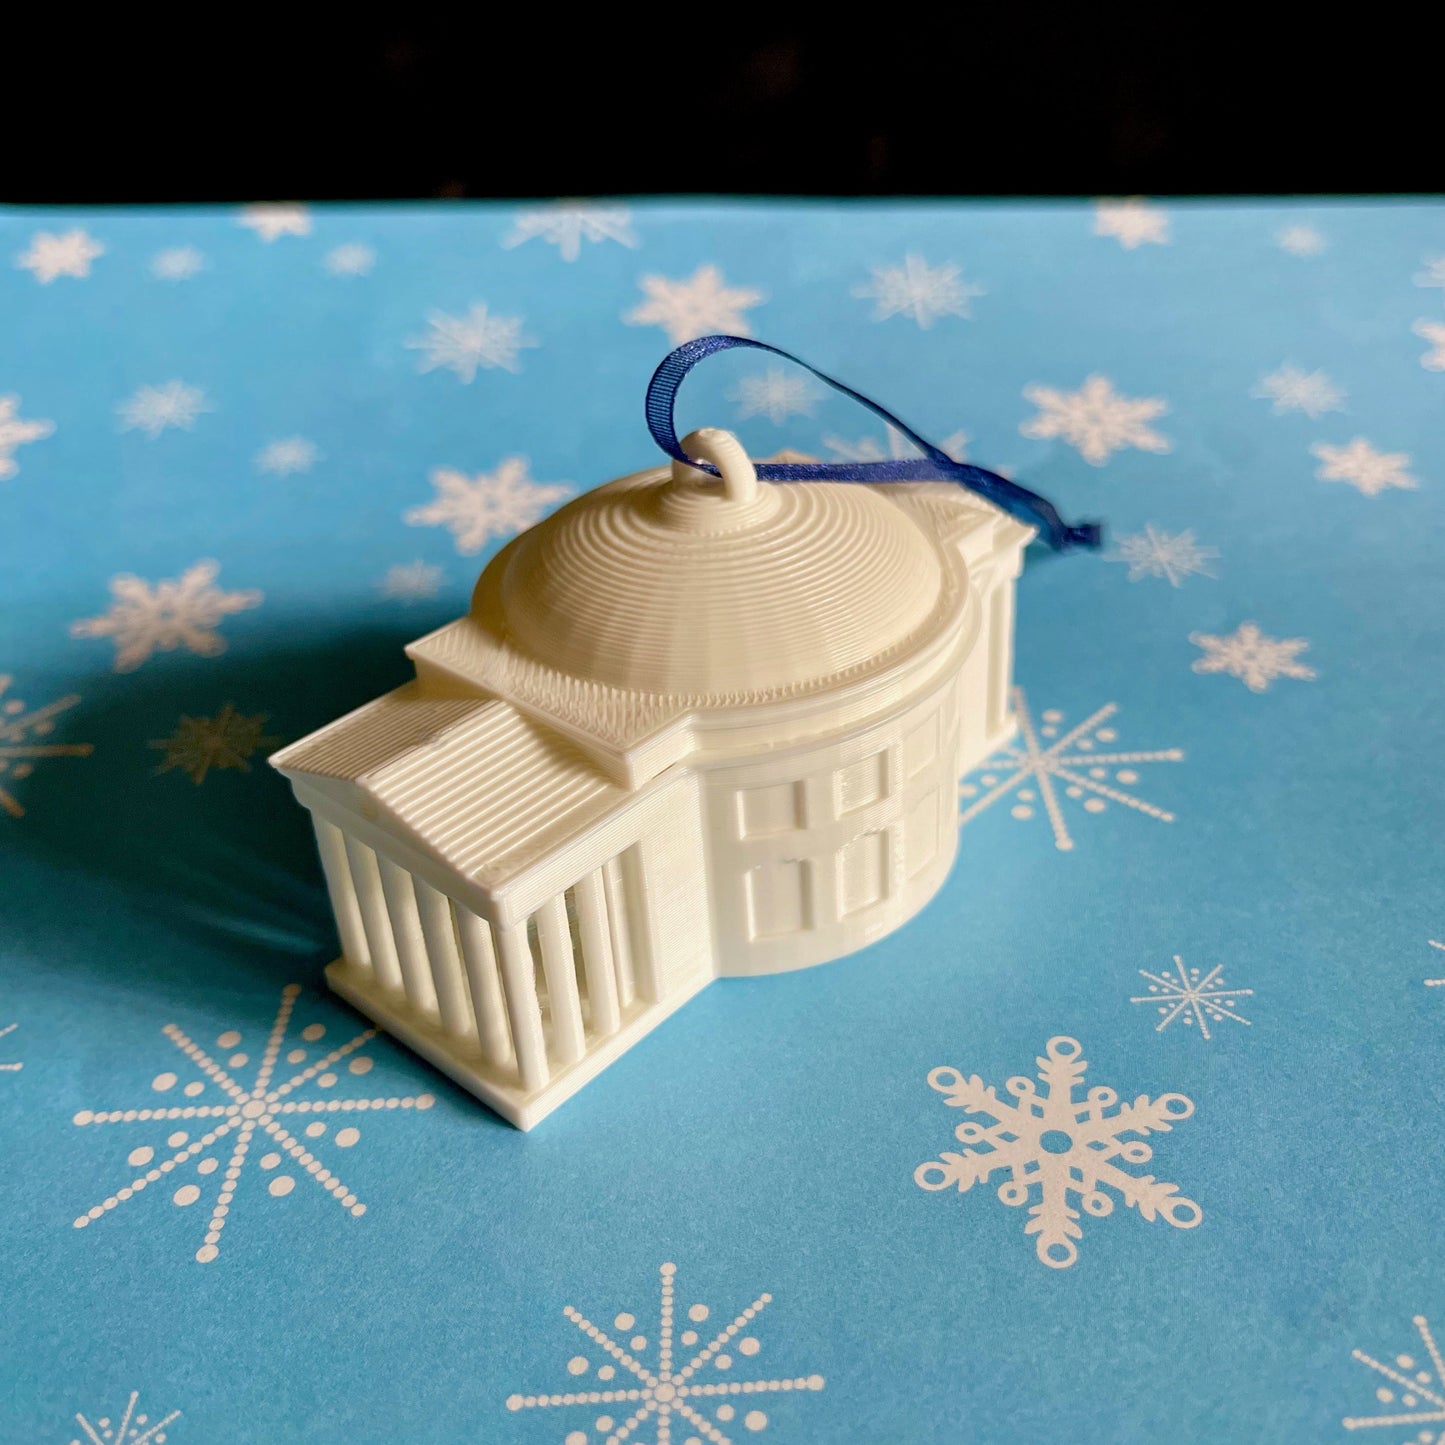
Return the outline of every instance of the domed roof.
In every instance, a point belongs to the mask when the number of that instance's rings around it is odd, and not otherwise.
[[[507,633],[508,645],[563,674],[612,688],[722,702],[792,691],[859,671],[904,640],[930,616],[943,588],[943,568],[934,543],[906,511],[867,487],[854,484],[787,482],[759,485],[741,446],[724,432],[696,433],[684,443],[690,455],[718,461],[723,481],[686,465],[623,479],[581,496],[520,537],[494,565],[505,570],[479,584],[473,608]]]

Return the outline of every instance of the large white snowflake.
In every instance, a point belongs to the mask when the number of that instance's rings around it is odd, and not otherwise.
[[[83,1433],[83,1437],[72,1440],[71,1445],[166,1445],[168,1427],[181,1416],[181,1411],[175,1410],[158,1419],[152,1419],[148,1413],[138,1410],[139,1392],[132,1391],[122,1412],[115,1419],[107,1415],[98,1416],[93,1422],[82,1413],[77,1413],[75,1418]]]
[[[933,267],[922,257],[909,253],[901,265],[872,267],[870,281],[854,287],[851,293],[857,298],[874,300],[873,320],[882,321],[901,315],[909,317],[922,329],[927,329],[944,316],[971,317],[971,300],[987,294],[984,288],[962,280],[959,266],[947,263]]]
[[[734,1375],[747,1369],[733,1354],[751,1362],[763,1349],[753,1324],[773,1298],[765,1292],[704,1344],[701,1330],[713,1312],[707,1304],[693,1303],[686,1310],[686,1321],[678,1320],[677,1265],[665,1262],[660,1269],[660,1305],[657,1331],[652,1340],[638,1331],[638,1320],[632,1311],[618,1312],[613,1321],[616,1339],[569,1304],[562,1313],[589,1343],[565,1367],[579,1387],[592,1383],[582,1377],[593,1373],[601,1389],[575,1388],[552,1394],[512,1394],[505,1403],[510,1411],[569,1408],[593,1415],[590,1424],[605,1445],[642,1444],[634,1432],[645,1425],[658,1445],[670,1445],[673,1428],[689,1432],[683,1445],[701,1445],[701,1436],[713,1445],[732,1445],[726,1430],[742,1411],[740,1423],[748,1432],[762,1432],[771,1422],[758,1397],[776,1393],[821,1391],[825,1383],[821,1375],[739,1380]],[[568,1432],[563,1445],[590,1445],[594,1437],[583,1428]],[[739,1406],[732,1402],[740,1396],[750,1397]],[[625,1372],[619,1381],[617,1365]]]
[[[1328,412],[1340,410],[1345,393],[1320,370],[1308,373],[1292,365],[1287,364],[1262,378],[1251,394],[1255,397],[1271,401],[1274,415],[1298,410],[1315,419]]]
[[[1214,577],[1207,563],[1221,556],[1216,548],[1199,545],[1191,529],[1171,535],[1147,522],[1142,532],[1118,537],[1117,550],[1105,560],[1128,564],[1128,581],[1138,581],[1148,577],[1166,579],[1176,589],[1191,575]]]
[[[20,1072],[23,1068],[23,1062],[0,1062],[0,1072]],[[0,1039],[5,1037],[17,1029],[18,1025],[13,1022],[0,1028]]]
[[[409,339],[404,345],[424,353],[418,365],[423,373],[438,369],[450,369],[464,383],[472,383],[478,369],[500,369],[515,373],[520,371],[519,351],[524,348],[534,348],[538,344],[523,334],[524,318],[492,315],[484,302],[472,306],[464,316],[454,316],[441,312],[432,312],[428,318],[429,331],[424,335]]]
[[[79,694],[72,694],[30,711],[20,698],[4,697],[14,679],[9,675],[0,675],[0,778],[22,780],[33,772],[36,761],[48,758],[89,756],[94,749],[90,743],[60,744],[36,741],[53,733],[58,715],[77,705],[81,700]],[[0,785],[0,809],[16,818],[24,816],[25,810],[19,800]]]
[[[205,258],[198,249],[189,244],[162,250],[153,256],[150,265],[151,275],[159,280],[176,281],[191,279],[205,268]]]
[[[1078,1040],[1061,1035],[1048,1040],[1045,1056],[1036,1059],[1045,1094],[1028,1077],[1011,1077],[1004,1086],[1017,1103],[1007,1104],[976,1075],[968,1077],[951,1067],[934,1068],[927,1077],[931,1087],[946,1097],[949,1106],[989,1117],[991,1124],[960,1123],[953,1134],[966,1147],[962,1153],[945,1152],[915,1169],[914,1181],[925,1190],[968,1189],[1002,1170],[1009,1174],[996,1193],[1004,1204],[1019,1208],[1035,1198],[1024,1233],[1035,1236],[1038,1259],[1053,1268],[1066,1268],[1076,1262],[1082,1231],[1069,1197],[1076,1194],[1084,1211],[1094,1218],[1107,1217],[1115,1208],[1110,1189],[1149,1221],[1159,1218],[1179,1229],[1198,1225],[1203,1211],[1173,1184],[1125,1171],[1114,1160],[1138,1166],[1153,1157],[1149,1144],[1123,1136],[1165,1132],[1194,1113],[1194,1103],[1182,1094],[1139,1095],[1132,1104],[1120,1104],[1117,1092],[1107,1087],[1091,1087],[1083,1100],[1074,1099],[1075,1087],[1082,1087],[1087,1066]]]
[[[1391,488],[1414,490],[1418,487],[1418,481],[1406,471],[1411,459],[1407,453],[1385,453],[1377,451],[1363,438],[1357,437],[1344,447],[1320,443],[1311,447],[1311,451],[1322,463],[1315,473],[1319,479],[1343,481],[1353,486],[1364,495],[1374,497]]]
[[[1422,319],[1416,321],[1412,327],[1413,333],[1430,343],[1432,349],[1423,354],[1420,359],[1421,366],[1431,371],[1445,371],[1445,324]]]
[[[1084,459],[1094,465],[1103,465],[1115,451],[1131,447],[1155,453],[1169,452],[1171,443],[1147,424],[1169,411],[1166,401],[1156,398],[1129,398],[1115,392],[1109,379],[1100,375],[1090,375],[1079,390],[1071,392],[1033,383],[1024,388],[1024,396],[1041,409],[1039,415],[1020,424],[1021,434],[1038,439],[1061,438],[1079,450]]]
[[[142,386],[116,408],[123,431],[140,430],[154,440],[167,428],[190,429],[201,414],[213,410],[203,390],[175,379],[159,386]]]
[[[1413,277],[1415,286],[1445,288],[1445,256],[1426,257],[1423,263],[1423,269]]]
[[[1094,234],[1101,236],[1113,236],[1124,249],[1134,249],[1143,244],[1166,244],[1170,241],[1168,212],[1137,197],[1120,200],[1100,200],[1095,203],[1095,217]]]
[[[764,292],[751,288],[727,286],[722,273],[716,265],[701,265],[688,279],[673,279],[657,274],[642,276],[639,285],[646,298],[622,318],[629,325],[655,325],[665,330],[675,346],[713,331],[746,336],[751,334],[744,312],[767,300]]]
[[[1178,1020],[1187,1026],[1197,1026],[1202,1038],[1210,1039],[1209,1022],[1229,1019],[1247,1026],[1251,1023],[1238,1012],[1237,999],[1253,996],[1253,989],[1229,989],[1223,975],[1224,964],[1217,965],[1206,974],[1184,965],[1181,956],[1174,955],[1174,971],[1164,970],[1158,973],[1140,969],[1138,974],[1148,982],[1148,994],[1131,998],[1130,1003],[1155,1005],[1161,1018],[1155,1032],[1161,1032]]]
[[[868,462],[886,460],[915,459],[920,455],[916,447],[895,427],[887,425],[883,442],[872,436],[850,439],[828,434],[822,440],[834,460]],[[966,432],[958,430],[944,438],[938,443],[940,450],[957,461],[965,461],[965,451],[969,438]]]
[[[113,604],[104,614],[74,622],[69,629],[72,638],[112,637],[116,648],[114,667],[116,672],[133,672],[157,651],[168,652],[183,647],[199,656],[214,657],[226,651],[226,640],[215,630],[226,616],[259,606],[264,599],[261,590],[223,591],[214,585],[220,566],[213,560],[202,560],[189,567],[180,577],[152,583],[130,574],[119,574],[110,581]]]
[[[264,242],[271,243],[286,235],[305,237],[311,233],[311,221],[308,208],[302,204],[284,203],[258,203],[243,207],[238,218],[238,224],[254,231]]]
[[[323,267],[331,276],[348,278],[368,275],[373,268],[376,260],[376,252],[372,247],[360,242],[343,243],[328,251],[323,260]]]
[[[1107,725],[1117,711],[1117,704],[1107,703],[1077,725],[1064,731],[1064,713],[1051,709],[1041,713],[1041,725],[1036,727],[1021,688],[1014,688],[1013,701],[1019,725],[1019,740],[997,753],[960,784],[960,827],[969,823],[994,804],[1012,794],[1011,816],[1018,820],[1032,820],[1041,805],[1052,826],[1056,848],[1065,851],[1074,849],[1059,796],[1081,802],[1085,813],[1101,814],[1111,802],[1163,822],[1173,822],[1175,815],[1122,790],[1139,782],[1138,765],[1183,760],[1181,749],[1118,753],[1107,748],[1117,740],[1117,730]]]
[[[501,243],[505,248],[512,248],[537,238],[558,247],[561,259],[572,263],[579,258],[583,242],[598,243],[612,241],[629,248],[637,247],[638,239],[632,228],[629,210],[621,207],[564,204],[522,212],[517,216],[511,230]]]
[[[1352,1357],[1391,1383],[1379,1385],[1375,1392],[1377,1401],[1387,1409],[1385,1413],[1367,1417],[1345,1417],[1341,1422],[1346,1429],[1375,1428],[1395,1429],[1401,1426],[1445,1423],[1445,1362],[1425,1316],[1416,1314],[1412,1319],[1432,1370],[1423,1368],[1424,1362],[1407,1353],[1396,1354],[1392,1364],[1387,1364],[1358,1349],[1352,1350]],[[1434,1432],[1422,1430],[1413,1438],[1424,1445],[1438,1439]]]
[[[20,398],[14,395],[0,396],[0,479],[9,479],[18,474],[19,468],[13,457],[14,450],[19,446],[49,437],[55,430],[53,422],[46,420],[23,420],[18,413]]]
[[[155,771],[159,774],[178,769],[186,773],[199,786],[212,769],[250,772],[250,757],[260,749],[277,745],[281,739],[265,735],[266,714],[243,715],[228,701],[214,717],[181,716],[174,732],[168,738],[152,741],[149,746],[164,753],[164,758]]]
[[[1283,228],[1276,233],[1275,240],[1280,248],[1290,254],[1299,257],[1313,256],[1322,252],[1326,246],[1325,239],[1317,229],[1305,224],[1295,224]]]
[[[38,232],[32,237],[28,249],[16,257],[16,267],[30,270],[40,284],[49,284],[61,276],[84,278],[89,276],[92,261],[105,254],[105,246],[82,229],[77,228],[64,233]]]
[[[1191,631],[1189,641],[1204,651],[1193,663],[1191,669],[1198,673],[1224,673],[1242,680],[1250,690],[1259,693],[1266,691],[1271,683],[1281,677],[1312,681],[1317,675],[1312,668],[1298,660],[1298,653],[1308,650],[1309,644],[1304,638],[1276,639],[1263,634],[1255,622],[1246,621],[1232,634],[1224,637]]]
[[[284,476],[309,471],[321,455],[316,445],[308,439],[297,436],[270,442],[258,452],[254,460],[258,471]]]
[[[437,595],[443,579],[443,569],[439,566],[420,560],[406,564],[395,564],[389,568],[379,584],[383,596],[387,598],[407,602],[429,599]]]
[[[742,377],[730,395],[739,403],[739,417],[765,416],[775,424],[780,424],[792,415],[810,415],[819,398],[817,393],[805,377],[786,372],[781,368],[769,368],[766,372]]]
[[[184,1210],[197,1202],[215,1174],[221,1176],[202,1244],[194,1257],[203,1264],[215,1260],[253,1144],[258,1150],[275,1145],[255,1160],[272,1198],[283,1198],[294,1189],[298,1175],[311,1178],[351,1215],[360,1217],[367,1209],[352,1190],[310,1151],[331,1129],[337,1113],[426,1109],[436,1102],[430,1094],[402,1097],[334,1096],[342,1060],[352,1077],[370,1072],[373,1060],[361,1051],[379,1032],[370,1027],[329,1051],[316,1046],[328,1031],[320,1021],[307,1024],[287,1049],[287,1034],[301,988],[287,985],[248,1086],[233,1077],[253,1062],[241,1032],[231,1028],[218,1035],[214,1046],[227,1056],[224,1067],[176,1025],[167,1024],[162,1032],[188,1063],[178,1066],[193,1077],[180,1088],[185,1105],[78,1111],[72,1122],[81,1127],[123,1125],[129,1138],[141,1133],[158,1139],[162,1123],[188,1125],[167,1133],[162,1150],[145,1141],[129,1150],[125,1162],[141,1173],[74,1220],[75,1229],[86,1228],[165,1177],[168,1185],[192,1173],[202,1182],[184,1182],[171,1193],[171,1203]],[[333,1132],[329,1142],[343,1151],[359,1143],[362,1130],[350,1122]],[[181,1075],[169,1068],[152,1078],[151,1090],[166,1096],[181,1083]],[[283,1053],[291,1075],[278,1083],[274,1081]]]
[[[510,536],[533,525],[556,503],[572,495],[572,488],[566,483],[540,483],[528,477],[529,463],[525,457],[508,457],[493,472],[479,472],[474,478],[451,468],[436,468],[429,476],[437,495],[433,501],[405,512],[404,519],[410,525],[444,525],[454,534],[457,551],[464,555],[477,553],[491,538]]]

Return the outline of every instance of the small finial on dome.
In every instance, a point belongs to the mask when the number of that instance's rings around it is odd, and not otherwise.
[[[693,459],[710,463],[717,468],[721,478],[724,495],[731,502],[750,503],[758,496],[758,482],[755,468],[741,442],[731,432],[716,428],[703,428],[692,432],[682,439],[681,448]],[[686,474],[694,471],[684,463],[673,461],[674,480],[683,480]]]

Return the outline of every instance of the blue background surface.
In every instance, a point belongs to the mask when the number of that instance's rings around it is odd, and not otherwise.
[[[624,1309],[655,1331],[661,1263],[723,1324],[767,1290],[754,1374],[825,1377],[824,1390],[767,1396],[767,1429],[716,1428],[767,1441],[1344,1440],[1344,1418],[1411,1413],[1352,1349],[1389,1364],[1406,1352],[1445,1395],[1412,1317],[1445,1323],[1440,1207],[1445,1135],[1445,976],[1441,725],[1445,694],[1445,374],[1422,367],[1416,320],[1445,320],[1444,293],[1413,284],[1426,258],[1445,251],[1445,207],[1430,204],[1168,205],[1168,243],[1130,246],[1095,232],[1092,206],[640,204],[630,207],[636,246],[586,242],[573,263],[541,239],[506,248],[517,207],[312,208],[307,233],[265,241],[231,211],[0,212],[0,392],[55,432],[14,449],[19,474],[0,482],[0,670],[30,707],[78,694],[45,742],[94,744],[91,756],[38,758],[32,777],[0,779],[26,812],[0,818],[4,903],[0,1062],[1,1205],[0,1440],[90,1440],[74,1417],[118,1423],[131,1390],[172,1442],[603,1441],[592,1407],[508,1411],[508,1395],[584,1389],[565,1366],[590,1346],[561,1313],[570,1304],[606,1329]],[[306,818],[261,756],[195,783],[148,744],[229,703],[288,741],[409,676],[402,644],[459,613],[489,552],[460,557],[446,529],[405,524],[439,466],[474,475],[523,454],[535,479],[583,488],[654,462],[640,398],[668,335],[625,320],[646,274],[685,279],[706,263],[768,298],[745,312],[749,328],[874,396],[935,440],[963,427],[969,454],[1121,535],[1189,529],[1220,557],[1177,588],[1104,559],[1033,554],[1019,588],[1017,676],[1034,714],[1061,709],[1066,727],[1113,701],[1120,748],[1183,750],[1183,761],[1143,763],[1135,792],[1175,819],[1065,804],[1073,850],[999,803],[966,826],[952,879],[917,922],[859,955],[815,971],[714,985],[530,1135],[516,1133],[399,1046],[375,1040],[365,1080],[343,1073],[335,1094],[436,1098],[433,1108],[357,1115],[357,1147],[316,1151],[368,1205],[357,1219],[304,1177],[278,1199],[254,1159],[243,1169],[217,1260],[194,1258],[220,1175],[199,1178],[200,1203],[172,1204],[181,1169],[79,1230],[71,1223],[137,1173],[125,1158],[175,1128],[149,1121],[77,1127],[76,1112],[187,1102],[150,1086],[163,1070],[201,1079],[160,1030],[173,1023],[218,1058],[225,1030],[256,1060],[286,984],[304,985],[295,1016],[340,1044],[365,1027],[321,982],[336,947]],[[1062,1034],[1082,1042],[1089,1084],[1195,1103],[1144,1166],[1201,1205],[1202,1224],[1180,1231],[1124,1207],[1089,1219],[1072,1268],[1047,1269],[991,1182],[962,1195],[918,1189],[912,1171],[950,1147],[957,1116],[925,1080],[945,1063],[1003,1089]],[[221,589],[260,589],[265,601],[221,621],[222,656],[167,651],[120,675],[110,640],[71,637],[71,623],[106,612],[111,577],[174,578],[203,557],[219,561]],[[1094,467],[1065,441],[1027,438],[1029,384],[1076,390],[1093,373],[1127,397],[1163,399],[1167,454],[1125,447]],[[734,425],[756,455],[882,433],[869,415],[821,394],[810,416],[741,419],[732,388],[765,367],[735,352],[688,381],[679,427]],[[526,322],[519,371],[421,372],[407,341],[478,303]],[[912,253],[986,288],[965,316],[878,319],[853,289]],[[1261,692],[1195,669],[1194,632],[1226,636],[1250,620],[1273,638],[1306,639],[1314,680],[1280,677]],[[1129,1001],[1175,955],[1254,993],[1209,1036]],[[1417,488],[1377,494],[1319,478],[1311,446],[1359,437],[1408,460]],[[123,432],[115,409],[140,388],[179,378],[209,400],[191,428]],[[79,227],[106,248],[85,274],[44,283],[16,264],[35,234]],[[1285,362],[1325,374],[1345,395],[1337,412],[1276,412],[1252,391]],[[382,593],[387,568],[420,560],[443,569],[437,596],[405,602]],[[258,471],[261,447],[295,435],[319,449],[309,471]],[[156,280],[150,258],[185,244],[206,257],[191,279]],[[369,275],[331,276],[322,258],[352,241],[375,249]],[[1290,224],[1314,227],[1324,249],[1295,256],[1275,239]],[[1363,1429],[1390,1445],[1431,1424]]]

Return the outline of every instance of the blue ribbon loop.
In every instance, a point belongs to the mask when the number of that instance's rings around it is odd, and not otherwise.
[[[701,337],[679,346],[664,358],[649,381],[645,405],[648,428],[661,450],[674,458],[716,475],[716,468],[686,456],[676,434],[675,403],[682,381],[695,366],[717,352],[739,347],[763,351],[799,365],[823,382],[865,407],[919,448],[924,456],[871,462],[821,463],[758,463],[755,470],[761,480],[851,481],[873,483],[948,479],[959,483],[1038,531],[1045,542],[1056,551],[1099,548],[1102,540],[1102,524],[1093,521],[1070,526],[1046,499],[984,468],[954,460],[873,400],[780,348],[749,338],[720,334]]]

